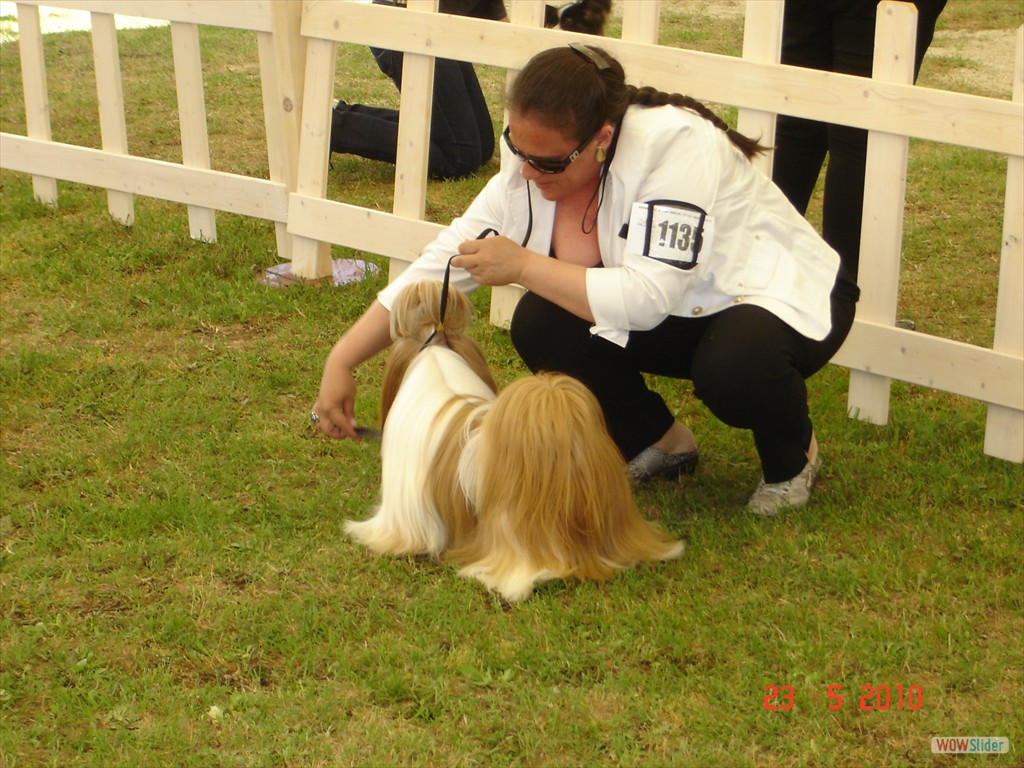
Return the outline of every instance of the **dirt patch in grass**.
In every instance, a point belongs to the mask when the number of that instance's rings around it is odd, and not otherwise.
[[[1012,93],[1016,38],[1016,29],[970,31],[942,29],[943,18],[940,22],[922,68],[922,86],[961,91],[997,98],[1010,98]],[[706,15],[713,18],[726,19],[742,18],[745,14],[746,0],[663,0],[662,10]],[[940,68],[928,66],[931,59],[941,59],[944,66]],[[929,69],[942,69],[938,72],[929,77]]]
[[[941,58],[956,64],[941,76],[933,87],[945,87],[997,98],[1010,98],[1012,94],[1016,36],[1015,30],[983,30],[975,32],[954,31],[946,32],[937,32],[922,67],[922,74],[928,66],[929,58]]]

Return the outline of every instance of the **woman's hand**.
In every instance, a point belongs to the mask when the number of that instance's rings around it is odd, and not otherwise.
[[[326,360],[317,399],[311,411],[311,417],[319,430],[329,437],[338,439],[345,438],[358,439],[354,415],[356,392],[356,384],[353,372],[355,367],[390,345],[389,312],[375,300],[365,313],[335,345]]]
[[[329,358],[323,374],[318,397],[311,411],[319,417],[316,423],[317,428],[327,436],[335,439],[356,438],[354,412],[356,389],[355,380],[351,369],[336,365],[332,366]]]
[[[466,269],[477,284],[492,286],[502,286],[520,282],[524,267],[530,254],[528,250],[502,235],[488,238],[464,241],[459,247],[460,255],[452,260],[452,266]]]

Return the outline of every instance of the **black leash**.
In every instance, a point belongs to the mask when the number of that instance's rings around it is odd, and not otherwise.
[[[447,261],[442,283],[440,302],[439,320],[435,328],[421,346],[420,351],[429,346],[439,332],[443,335],[447,343],[447,338],[445,334],[444,326],[450,289],[451,261],[461,254],[453,254]],[[495,235],[499,234],[494,228],[486,228],[474,239],[481,240],[492,234]]]

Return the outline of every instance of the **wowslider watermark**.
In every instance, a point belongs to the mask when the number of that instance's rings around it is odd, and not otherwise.
[[[1009,752],[1010,746],[1008,737],[968,736],[931,737],[931,752],[937,754],[1004,754]]]

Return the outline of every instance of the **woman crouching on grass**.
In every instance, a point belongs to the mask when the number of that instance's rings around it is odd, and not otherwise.
[[[600,401],[610,432],[636,480],[693,473],[700,454],[693,434],[645,384],[644,373],[692,380],[696,396],[725,424],[751,430],[764,473],[746,508],[764,516],[807,503],[821,464],[809,412],[805,379],[823,367],[842,344],[852,324],[858,290],[841,271],[838,256],[750,160],[765,148],[732,130],[704,106],[687,97],[626,85],[622,65],[601,48],[575,44],[542,52],[529,61],[510,89],[502,168],[470,205],[377,300],[340,340],[328,356],[315,409],[320,429],[332,437],[354,437],[355,367],[389,345],[388,308],[404,284],[420,279],[440,279],[452,253],[452,279],[465,291],[479,285],[521,284],[528,291],[516,308],[510,329],[513,343],[530,371],[560,371],[582,380]],[[475,239],[491,229],[499,236]]]

